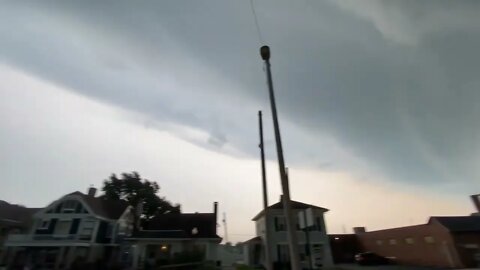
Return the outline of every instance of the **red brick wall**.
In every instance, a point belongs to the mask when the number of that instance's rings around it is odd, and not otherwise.
[[[398,228],[362,233],[358,234],[359,240],[361,245],[365,251],[371,251],[386,257],[394,257],[399,264],[415,265],[422,266],[449,267],[462,267],[454,245],[453,240],[448,231],[438,224],[427,224]],[[434,243],[427,243],[424,238],[428,236],[434,237]],[[406,242],[406,238],[411,238],[414,242],[410,244]],[[396,244],[388,243],[392,239],[396,240]],[[377,242],[378,240],[382,241],[381,246]],[[449,255],[447,255],[447,248]]]

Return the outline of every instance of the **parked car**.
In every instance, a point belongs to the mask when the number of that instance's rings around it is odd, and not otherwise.
[[[357,264],[362,265],[379,265],[392,264],[392,260],[388,258],[384,257],[372,252],[363,252],[365,253],[360,253],[356,255],[355,256],[355,260]]]

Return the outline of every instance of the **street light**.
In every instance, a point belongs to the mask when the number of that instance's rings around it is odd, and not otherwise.
[[[270,50],[268,46],[262,46],[260,49],[260,54],[266,65],[266,73],[269,92],[269,96],[273,120],[277,153],[283,196],[283,205],[286,221],[289,245],[290,257],[291,266],[292,270],[300,270],[300,264],[298,248],[298,244],[295,224],[293,221],[293,217],[290,204],[290,198],[287,175],[286,172],[279,126],[275,101],[273,85],[270,64]]]

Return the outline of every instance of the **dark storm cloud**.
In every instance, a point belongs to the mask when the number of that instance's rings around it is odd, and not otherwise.
[[[478,116],[480,56],[477,52],[480,42],[477,13],[480,9],[478,2],[414,1],[391,2],[379,1],[337,1],[328,2],[306,1],[255,1],[263,38],[272,48],[273,71],[288,160],[296,164],[347,168],[351,166],[333,146],[315,138],[331,137],[375,170],[384,171],[386,178],[417,183],[459,181],[468,186],[470,181],[480,175],[476,167],[479,143]],[[67,87],[82,94],[141,113],[159,122],[174,122],[203,130],[211,135],[202,143],[222,148],[228,142],[251,155],[257,155],[256,110],[260,107],[265,109],[269,123],[265,81],[258,53],[259,46],[248,1],[147,1],[128,1],[12,2],[0,11],[0,60]]]

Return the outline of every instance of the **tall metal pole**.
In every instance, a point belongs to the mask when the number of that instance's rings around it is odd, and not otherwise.
[[[224,211],[223,216],[224,232],[224,238],[226,244],[229,241],[228,238],[227,221],[226,220],[226,214]]]
[[[275,101],[274,92],[269,60],[270,58],[270,50],[268,46],[262,46],[260,50],[260,54],[265,63],[266,67],[267,81],[268,85],[270,102],[272,113],[274,127],[276,146],[283,196],[283,205],[286,221],[290,255],[291,269],[294,270],[300,270],[300,265],[296,227],[294,222],[290,204],[290,196],[288,186],[288,182],[286,174],[280,132]]]
[[[264,265],[267,270],[273,270],[271,261],[269,235],[269,225],[270,223],[268,213],[268,197],[266,177],[265,160],[264,150],[263,129],[262,115],[262,111],[258,111],[259,123],[259,127],[260,145],[259,143],[261,158],[262,181],[263,193],[263,201],[265,222],[265,230],[264,237],[265,245],[264,243],[265,249],[265,265]]]

